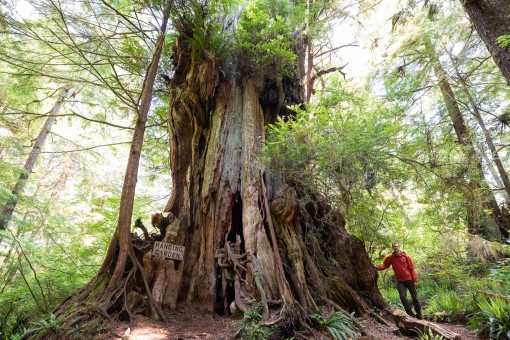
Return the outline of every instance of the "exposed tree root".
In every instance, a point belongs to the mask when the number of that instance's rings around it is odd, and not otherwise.
[[[112,327],[115,320],[133,320],[134,310],[141,311],[145,313],[164,320],[165,316],[160,306],[153,302],[148,281],[145,275],[145,271],[138,259],[142,259],[151,248],[151,240],[143,240],[135,235],[131,235],[132,250],[128,255],[128,261],[122,278],[114,285],[110,287],[111,275],[115,266],[115,261],[110,261],[110,270],[101,271],[83,288],[65,300],[54,312],[57,317],[62,328],[68,332],[66,336],[79,337],[85,339],[94,337],[99,334],[110,333],[114,331]],[[38,338],[47,339],[53,339],[55,334],[41,334]]]
[[[372,316],[379,322],[384,325],[390,327],[392,326],[391,323],[390,323],[380,315],[373,310],[370,310],[368,313]]]

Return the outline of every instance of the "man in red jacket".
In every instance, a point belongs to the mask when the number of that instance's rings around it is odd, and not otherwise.
[[[404,252],[400,251],[398,242],[392,243],[393,252],[386,257],[382,265],[374,267],[379,271],[387,269],[391,265],[396,277],[397,283],[397,287],[401,301],[407,314],[418,319],[422,319],[421,307],[417,295],[416,287],[418,280],[411,258]],[[409,290],[411,295],[416,314],[413,313],[411,306],[407,298],[407,289]]]

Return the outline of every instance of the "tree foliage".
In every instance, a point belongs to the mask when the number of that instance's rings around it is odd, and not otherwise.
[[[238,257],[252,248],[248,228],[258,224],[256,243],[267,236],[266,252],[282,252],[282,259],[269,258],[259,269],[256,262],[231,264],[240,285],[248,281],[259,285],[252,301],[246,299],[242,331],[252,339],[281,331],[260,324],[271,317],[262,293],[288,286],[281,306],[282,323],[312,318],[337,339],[353,335],[353,320],[342,314],[321,315],[315,303],[345,302],[349,278],[340,255],[351,252],[333,237],[344,240],[343,225],[360,240],[374,262],[384,258],[390,241],[399,241],[416,260],[421,279],[420,298],[427,301],[426,315],[431,319],[463,321],[472,317],[472,326],[497,339],[508,332],[508,263],[497,259],[497,251],[478,257],[471,239],[466,236],[466,208],[472,196],[482,201],[492,194],[506,210],[509,202],[492,161],[497,157],[486,141],[491,136],[503,168],[508,169],[508,106],[510,91],[457,2],[407,1],[391,17],[392,32],[387,41],[387,51],[365,86],[345,78],[343,66],[331,56],[341,50],[329,40],[333,17],[365,20],[367,16],[353,17],[351,3],[324,1],[174,1],[170,13],[171,23],[153,89],[145,97],[151,105],[141,156],[140,183],[130,218],[140,216],[148,227],[148,213],[161,209],[171,190],[180,190],[168,202],[164,241],[185,243],[191,260],[188,273],[177,265],[127,277],[123,267],[118,272],[123,279],[147,277],[152,293],[167,273],[180,292],[157,292],[160,304],[204,299],[205,290],[218,298],[213,307],[228,315],[229,307],[217,306],[234,298],[233,284],[216,278],[214,289],[203,289],[209,281],[192,278],[203,270],[215,277],[232,269],[216,270],[215,260],[242,236]],[[34,15],[28,18],[4,1],[1,8],[0,25],[5,34],[0,39],[0,208],[12,197],[11,191],[34,138],[61,86],[76,86],[77,93],[57,119],[57,131],[52,135],[15,213],[12,227],[0,232],[0,336],[31,335],[44,330],[48,336],[86,335],[92,330],[75,325],[64,330],[75,307],[54,313],[61,299],[83,287],[75,296],[102,297],[112,272],[103,262],[102,276],[96,275],[117,222],[123,176],[118,173],[134,122],[138,119],[151,58],[156,50],[163,1],[31,1]],[[280,180],[293,185],[299,219],[291,226],[275,212],[282,199],[273,192]],[[459,143],[440,84],[447,81],[465,120],[470,145]],[[399,303],[388,274],[379,281],[384,296],[397,307]],[[130,307],[116,309],[123,299],[120,293],[104,310],[116,310],[120,319],[128,317]],[[100,309],[84,311],[103,320],[87,326],[106,333],[107,321]],[[468,182],[485,178],[488,184],[470,196]],[[265,277],[260,268],[281,261],[281,271]],[[293,237],[267,238],[273,226],[280,233],[293,229]],[[122,226],[125,234],[143,244],[129,222]],[[265,140],[263,154],[257,149],[245,159],[238,156]],[[304,106],[302,77],[307,71],[308,103]],[[234,114],[251,108],[246,104],[257,103],[261,108],[241,117]],[[479,223],[491,223],[488,209],[481,209]],[[272,122],[261,135],[249,140],[250,133]],[[264,121],[245,132],[242,124],[253,120]],[[305,49],[315,64],[304,70]],[[115,264],[117,251],[114,241],[108,264]],[[128,267],[142,261],[144,253],[138,251]],[[201,247],[192,241],[209,237],[210,241]],[[508,46],[508,35],[499,37],[501,47]],[[348,306],[360,314],[358,299]],[[244,164],[223,172],[223,165]],[[371,11],[362,3],[353,5],[357,9]],[[489,271],[480,259],[494,263]],[[260,282],[276,281],[271,289]],[[222,143],[211,143],[222,132]],[[255,224],[255,211],[264,211]],[[312,82],[320,78],[320,88]],[[365,257],[358,263],[370,264]]]

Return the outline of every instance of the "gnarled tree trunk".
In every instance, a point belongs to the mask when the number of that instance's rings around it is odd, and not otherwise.
[[[173,57],[176,68],[171,84],[171,104],[169,116],[169,129],[171,137],[171,167],[173,179],[173,192],[165,210],[170,214],[164,242],[185,246],[184,261],[160,260],[147,254],[144,261],[149,264],[147,275],[152,279],[154,299],[161,304],[173,307],[181,303],[205,306],[210,312],[229,313],[228,306],[234,301],[240,310],[254,309],[252,299],[262,303],[266,319],[273,317],[269,304],[278,306],[277,311],[294,310],[303,318],[316,311],[319,303],[332,302],[346,309],[362,313],[372,306],[387,307],[376,286],[376,276],[362,243],[346,232],[342,216],[330,208],[326,201],[316,196],[314,202],[304,206],[298,201],[299,188],[292,188],[265,167],[262,158],[265,125],[277,117],[279,105],[278,87],[244,71],[234,59],[222,64],[212,57],[201,60],[193,59],[192,47],[182,38],[175,44]],[[295,92],[290,87],[291,80],[284,78],[282,84],[285,93]],[[262,98],[276,98],[273,102],[260,103]],[[261,92],[274,91],[274,96]]]
[[[148,286],[155,305],[173,308],[181,304],[202,307],[211,312],[229,314],[233,305],[242,312],[260,307],[266,323],[276,322],[283,317],[293,320],[304,320],[310,313],[317,312],[319,304],[327,304],[361,314],[374,307],[382,309],[389,308],[376,287],[377,274],[360,240],[346,233],[342,215],[330,207],[324,198],[285,183],[280,176],[271,173],[263,161],[264,127],[282,113],[282,103],[299,103],[305,100],[301,82],[304,64],[300,64],[294,78],[268,79],[247,69],[236,54],[225,61],[208,54],[201,54],[188,38],[194,36],[193,25],[185,26],[174,45],[172,58],[175,68],[170,84],[171,93],[168,125],[171,145],[170,162],[172,174],[172,193],[165,210],[168,216],[157,215],[152,221],[162,232],[163,242],[185,247],[183,261],[176,261],[151,255],[150,247],[135,246],[135,255],[139,260],[143,255],[144,277],[133,280],[131,267],[127,265],[123,273],[129,277],[112,284],[111,272],[119,258],[111,251],[98,276],[85,289],[99,314],[118,316],[129,312],[134,301],[129,298]],[[297,198],[305,194],[314,198],[305,205]],[[118,241],[111,241],[114,251]],[[72,325],[80,320],[66,323]]]

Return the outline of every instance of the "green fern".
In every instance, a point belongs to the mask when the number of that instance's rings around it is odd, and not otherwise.
[[[38,331],[41,331],[58,333],[63,330],[62,329],[62,328],[59,324],[59,322],[55,315],[56,314],[51,313],[48,319],[49,320],[42,319],[36,322],[32,322],[33,327],[32,327],[28,330],[32,332]]]
[[[402,306],[398,291],[393,287],[386,289],[380,289],[380,291],[385,300],[395,307],[401,307],[402,309]]]
[[[325,317],[320,314],[314,314],[310,315],[310,318],[316,321],[320,324],[320,327],[326,329],[333,338],[335,340],[346,340],[351,338],[355,338],[357,335],[355,320],[353,316],[347,315],[339,312],[335,312],[329,316]]]
[[[468,323],[471,328],[480,330],[483,332],[488,333],[491,339],[510,339],[510,302],[500,298],[496,298],[494,299],[485,299],[479,302],[478,306],[480,309]]]
[[[427,315],[431,315],[435,320],[446,321],[451,321],[462,318],[464,315],[463,309],[464,310],[461,298],[457,292],[446,290],[448,291],[439,291],[429,300],[426,312]]]

